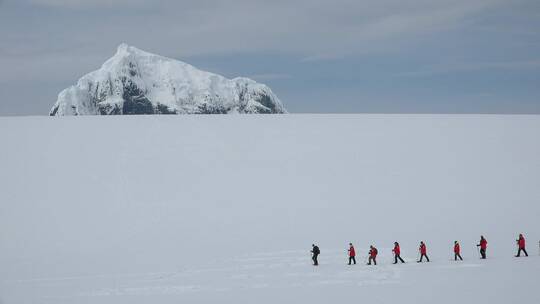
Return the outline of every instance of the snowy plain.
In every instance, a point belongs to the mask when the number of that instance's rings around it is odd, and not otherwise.
[[[0,304],[33,303],[323,303],[335,302],[382,303],[540,303],[540,253],[540,116],[452,115],[291,115],[273,115],[73,117],[40,117],[0,118]],[[529,258],[514,258],[517,233],[524,233],[528,243]],[[481,233],[489,241],[488,260],[479,260],[475,245]],[[399,240],[406,265],[391,265],[391,245]],[[371,243],[379,248],[379,266],[365,266],[365,255]],[[415,264],[420,240],[425,240],[432,263]],[[346,266],[347,243],[353,242],[359,255],[357,266]],[[321,246],[320,267],[311,267],[309,250],[314,242]],[[465,261],[453,262],[452,241],[460,240]]]

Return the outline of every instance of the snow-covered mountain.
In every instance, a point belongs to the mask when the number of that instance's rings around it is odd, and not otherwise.
[[[286,113],[286,109],[269,87],[247,78],[228,79],[222,76],[200,70],[186,63],[146,52],[122,43],[114,56],[104,63],[101,68],[82,77],[76,84],[62,91],[50,112],[50,116],[77,115],[167,114],[214,114],[237,113]]]

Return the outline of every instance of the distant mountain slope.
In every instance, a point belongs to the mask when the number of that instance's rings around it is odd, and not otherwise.
[[[219,75],[203,71],[183,62],[142,51],[134,47],[122,43],[114,56],[104,63],[101,68],[82,77],[76,84],[62,91],[50,112],[50,116],[89,115],[169,114],[216,114],[239,113],[264,113],[269,114],[286,113],[286,109],[269,87],[247,78],[228,79]]]

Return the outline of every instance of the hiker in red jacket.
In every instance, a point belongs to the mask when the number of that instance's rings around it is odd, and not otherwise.
[[[457,240],[456,242],[455,240],[454,245],[455,262],[456,261],[457,261],[458,256],[460,260],[463,261],[463,260],[460,254],[460,245]]]
[[[518,252],[516,256],[516,257],[520,257],[521,250],[522,251],[524,252],[527,257],[528,255],[528,254],[525,248],[525,240],[522,234],[519,234],[519,236],[518,240],[516,240],[518,247]]]
[[[403,259],[400,256],[400,246],[398,242],[395,242],[394,245],[394,249],[391,251],[393,251],[395,260],[393,264],[397,264],[398,263],[398,259],[403,263],[405,263]]]
[[[484,237],[485,236],[481,236],[481,238],[479,244],[477,244],[477,247],[480,247],[480,253],[482,257],[480,258],[482,259],[486,259],[487,241]]]
[[[372,260],[375,266],[376,265],[377,265],[376,261],[376,257],[378,253],[378,251],[375,247],[371,245],[370,247],[369,256],[369,260],[367,265],[371,265]]]
[[[423,261],[423,257],[426,257],[427,262],[429,262],[430,261],[427,255],[427,250],[426,246],[422,240],[420,243],[419,252],[420,250],[420,260],[416,262],[418,262],[419,263]]]
[[[354,247],[351,242],[350,244],[349,242],[349,246],[350,246],[348,250],[349,256],[349,261],[348,265],[351,265],[351,261],[352,263],[353,261],[356,266],[355,254],[356,256]]]

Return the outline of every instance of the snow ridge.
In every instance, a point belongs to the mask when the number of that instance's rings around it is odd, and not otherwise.
[[[53,116],[94,115],[164,114],[217,114],[240,113],[263,113],[268,114],[287,113],[282,103],[268,86],[243,77],[228,79],[219,75],[200,70],[186,63],[146,52],[125,44],[120,44],[115,55],[104,63],[101,68],[82,77],[76,84],[62,91],[49,114]]]

